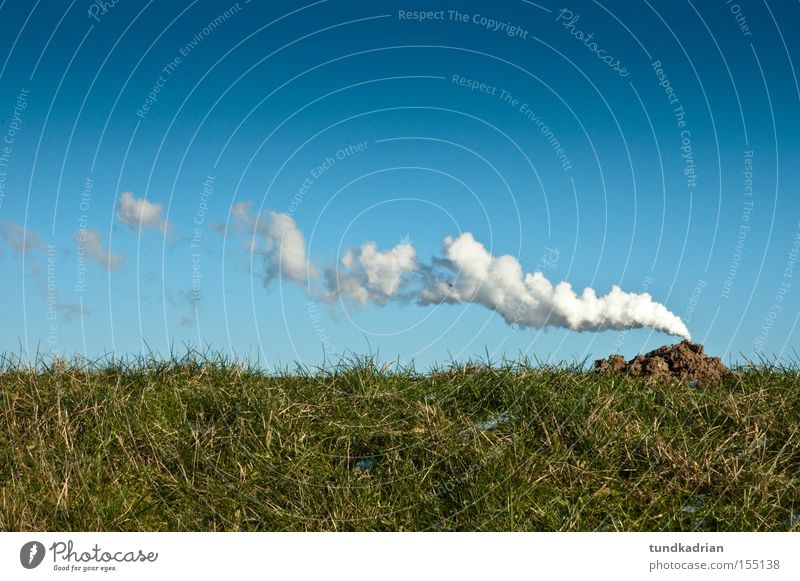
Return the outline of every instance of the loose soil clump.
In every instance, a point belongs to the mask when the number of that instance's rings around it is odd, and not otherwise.
[[[644,355],[639,355],[627,362],[622,355],[614,354],[605,359],[595,360],[594,369],[601,374],[624,374],[637,377],[652,378],[659,381],[694,381],[704,385],[721,383],[725,379],[732,377],[732,373],[721,361],[719,357],[710,357],[705,355],[703,345],[685,340],[678,344],[663,346]]]

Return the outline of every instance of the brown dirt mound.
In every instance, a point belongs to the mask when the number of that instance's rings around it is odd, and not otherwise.
[[[670,381],[675,379],[687,381],[696,381],[700,384],[718,384],[724,379],[731,377],[732,373],[721,361],[719,357],[709,357],[705,355],[703,345],[684,340],[678,344],[663,346],[644,355],[639,355],[627,362],[622,355],[612,355],[605,359],[595,360],[594,367],[597,372],[605,374],[620,373],[632,376],[652,378],[661,381]]]

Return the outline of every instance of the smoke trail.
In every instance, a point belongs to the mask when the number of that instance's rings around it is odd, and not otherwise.
[[[602,297],[589,287],[577,294],[568,282],[551,283],[541,272],[525,273],[517,260],[509,255],[495,257],[467,231],[456,238],[447,237],[444,242],[444,256],[434,258],[431,264],[419,263],[415,249],[407,240],[388,250],[380,251],[373,241],[346,252],[338,265],[324,269],[326,289],[321,297],[330,302],[340,297],[364,305],[371,303],[381,306],[391,302],[415,302],[422,306],[441,303],[475,303],[497,312],[511,326],[535,328],[555,327],[579,331],[596,331],[647,328],[688,339],[690,334],[685,324],[663,305],[653,300],[650,294],[625,292],[616,285]],[[316,277],[316,271],[307,258],[303,234],[288,215],[269,212],[254,220],[246,203],[234,209],[234,214],[264,237],[266,244],[260,251],[264,254],[267,282],[278,273],[297,284],[305,284],[309,276]]]
[[[654,301],[648,293],[628,293],[614,285],[608,294],[598,297],[593,289],[587,288],[578,296],[568,282],[561,282],[554,285],[540,273],[524,273],[518,261],[512,256],[493,257],[470,233],[465,233],[456,238],[447,237],[444,244],[444,258],[441,262],[449,276],[432,280],[420,293],[420,304],[470,302],[480,304],[497,312],[511,325],[536,328],[551,326],[580,331],[618,330],[645,327],[688,339],[691,335],[683,322],[663,305]]]

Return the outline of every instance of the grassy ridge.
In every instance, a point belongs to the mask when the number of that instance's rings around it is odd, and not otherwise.
[[[699,389],[683,384],[652,384],[622,377],[600,377],[576,368],[531,367],[525,364],[469,365],[423,374],[408,370],[381,370],[370,360],[360,359],[327,372],[269,375],[251,368],[191,355],[182,360],[68,365],[59,362],[32,370],[7,363],[0,373],[0,530],[800,530],[800,393],[797,370],[765,365],[738,370],[735,383]]]

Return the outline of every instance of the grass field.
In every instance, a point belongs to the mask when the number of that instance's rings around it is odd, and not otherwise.
[[[250,367],[192,354],[182,359],[38,365],[34,370],[6,361],[0,374],[0,530],[510,530],[515,531],[800,530],[800,393],[797,368],[766,364],[738,369],[735,382],[697,389],[685,384],[657,384],[620,377],[600,377],[577,366],[535,367],[519,363],[473,364],[425,373],[376,365],[371,359],[356,359],[326,371],[267,374]]]

